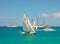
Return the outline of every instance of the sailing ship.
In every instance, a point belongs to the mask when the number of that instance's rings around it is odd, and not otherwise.
[[[13,20],[9,21],[9,23],[5,26],[8,27],[18,27],[16,21],[14,20]]]
[[[20,33],[23,34],[36,34],[36,32],[32,26],[29,20],[29,18],[27,18],[26,13],[25,11],[24,13],[23,24],[23,32]]]
[[[38,20],[39,19],[35,17],[32,27],[34,27],[36,29],[45,27],[44,21],[43,24],[39,24]]]
[[[6,25],[6,27],[18,27],[15,25]]]

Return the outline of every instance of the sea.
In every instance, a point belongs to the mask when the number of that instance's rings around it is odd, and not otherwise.
[[[30,34],[24,35],[20,34],[19,31],[23,31],[23,27],[0,27],[0,44],[60,44],[60,27],[50,27],[52,28],[56,30],[57,31],[52,32],[40,31],[39,32],[40,29],[39,27],[39,30],[37,29],[38,30],[36,34],[34,35],[28,35]]]

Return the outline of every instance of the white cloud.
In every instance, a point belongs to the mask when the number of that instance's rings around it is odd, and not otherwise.
[[[43,13],[42,15],[41,13],[41,17],[48,17],[48,14]]]
[[[56,18],[60,18],[60,13],[54,13],[52,16]]]
[[[45,13],[41,14],[40,17],[48,17],[53,18],[51,17],[56,18],[60,18],[60,12],[56,12],[58,13],[54,13],[50,15],[49,15]]]
[[[17,18],[15,17],[11,16],[13,17],[9,16],[0,16],[0,18]]]
[[[0,18],[7,18],[4,16],[0,16]]]

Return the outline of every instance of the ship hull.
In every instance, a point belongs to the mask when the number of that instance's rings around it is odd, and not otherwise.
[[[21,32],[21,34],[37,34],[34,32]]]

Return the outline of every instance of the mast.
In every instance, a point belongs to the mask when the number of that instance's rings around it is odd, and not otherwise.
[[[43,17],[43,25],[45,25],[45,17]]]

